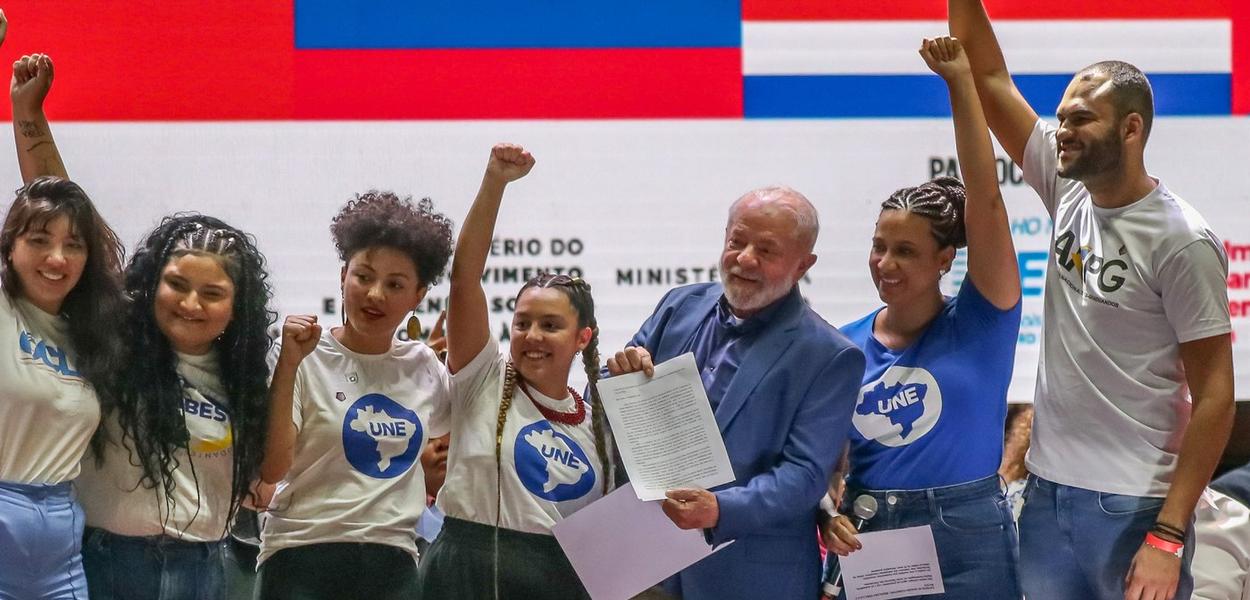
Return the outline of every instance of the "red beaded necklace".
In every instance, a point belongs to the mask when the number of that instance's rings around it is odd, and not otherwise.
[[[581,424],[585,419],[586,413],[585,404],[581,396],[571,387],[566,387],[574,400],[575,410],[569,413],[559,412],[551,409],[536,400],[529,392],[524,382],[518,379],[517,386],[547,420],[573,426]]]

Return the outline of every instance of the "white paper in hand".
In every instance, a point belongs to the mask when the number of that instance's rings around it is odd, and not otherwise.
[[[885,600],[931,594],[941,594],[945,592],[931,527],[923,526],[859,534],[858,538],[863,547],[847,556],[838,559],[848,600]]]
[[[721,544],[715,550],[706,543],[701,530],[680,530],[663,512],[659,503],[638,500],[630,485],[627,484],[554,525],[552,531],[593,600],[627,600],[733,542]]]
[[[710,407],[693,354],[687,353],[656,365],[653,377],[637,372],[600,380],[597,386],[627,473],[640,500],[662,500],[668,490],[685,487],[707,489],[735,480],[724,443]]]

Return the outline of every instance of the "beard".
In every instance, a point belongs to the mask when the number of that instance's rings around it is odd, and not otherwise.
[[[741,312],[753,312],[764,308],[783,297],[788,293],[794,284],[784,280],[772,282],[765,281],[758,282],[754,285],[741,283],[732,278],[726,278],[723,283],[724,294],[731,308]],[[728,274],[736,274],[742,270],[736,266],[723,271]]]
[[[1120,169],[1123,142],[1114,132],[1102,137],[1093,139],[1083,144],[1083,148],[1077,158],[1065,166],[1061,161],[1056,172],[1060,177],[1078,181],[1082,181]]]

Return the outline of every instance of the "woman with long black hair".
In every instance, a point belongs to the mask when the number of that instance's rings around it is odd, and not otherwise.
[[[223,553],[229,525],[259,473],[268,419],[268,371],[266,359],[271,343],[266,328],[274,320],[264,259],[248,235],[215,218],[196,214],[182,214],[165,218],[142,242],[126,269],[126,288],[130,303],[125,319],[130,357],[117,388],[118,414],[104,422],[108,442],[86,462],[78,484],[88,521],[84,557],[92,599],[224,598],[225,588]]]

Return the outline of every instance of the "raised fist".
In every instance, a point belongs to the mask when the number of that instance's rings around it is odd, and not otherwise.
[[[492,148],[486,171],[487,176],[497,178],[506,183],[514,181],[523,177],[528,174],[535,164],[535,158],[521,146],[507,143],[499,143]]]
[[[52,84],[53,76],[53,65],[51,59],[45,54],[34,54],[22,57],[13,63],[13,74],[11,82],[11,98],[15,112],[19,111],[37,112],[42,110],[43,104]]]
[[[948,81],[971,74],[969,61],[958,39],[950,36],[944,36],[933,39],[924,39],[919,52],[928,67],[936,74]]]
[[[318,323],[316,315],[291,315],[286,317],[282,327],[281,348],[279,356],[279,362],[291,367],[296,366],[314,350],[320,338],[322,329]]]

